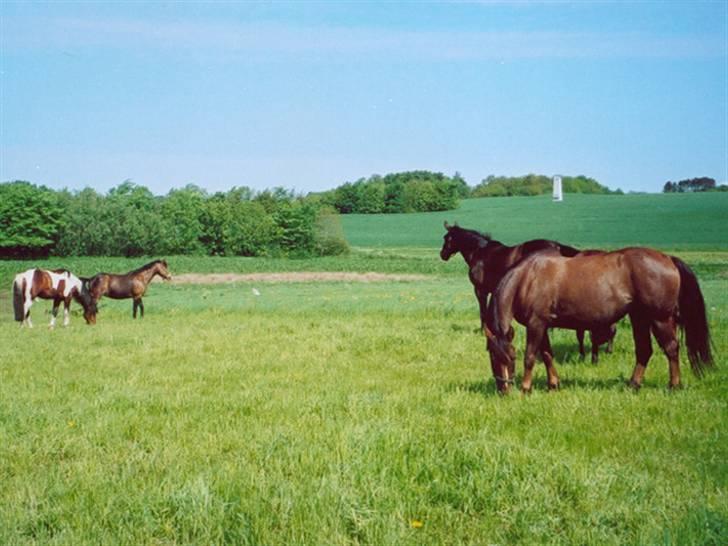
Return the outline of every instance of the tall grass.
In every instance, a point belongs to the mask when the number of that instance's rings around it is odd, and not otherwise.
[[[74,315],[71,327],[50,332],[42,326],[45,304],[38,304],[35,330],[19,330],[5,312],[0,320],[0,544],[561,544],[722,544],[728,534],[726,404],[728,333],[728,281],[702,280],[711,315],[719,369],[699,382],[684,368],[686,389],[670,394],[666,360],[656,353],[639,395],[624,387],[633,363],[629,325],[620,325],[615,351],[596,366],[578,361],[573,332],[555,331],[552,336],[563,388],[548,394],[541,367],[532,397],[495,395],[470,287],[465,278],[435,279],[415,283],[262,285],[234,284],[202,287],[154,284],[146,298],[146,319],[133,321],[129,302],[104,301],[97,327],[87,327]]]

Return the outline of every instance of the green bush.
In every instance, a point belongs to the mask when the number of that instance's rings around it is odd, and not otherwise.
[[[38,187],[23,180],[0,184],[0,256],[30,256],[47,255],[56,243],[63,224],[64,215],[60,197],[54,192],[42,186]]]

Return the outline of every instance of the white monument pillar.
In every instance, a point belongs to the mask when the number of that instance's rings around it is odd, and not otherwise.
[[[562,180],[560,176],[556,175],[553,178],[553,201],[559,202],[563,201],[562,184]]]

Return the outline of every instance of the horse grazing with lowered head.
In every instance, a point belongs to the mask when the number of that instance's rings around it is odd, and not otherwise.
[[[171,280],[171,275],[168,270],[168,266],[166,260],[156,260],[125,274],[98,273],[89,280],[89,292],[94,303],[104,296],[114,299],[133,299],[133,318],[136,318],[138,308],[143,318],[144,314],[144,307],[142,299],[146,292],[148,285],[154,277],[158,275],[166,280]]]
[[[555,241],[542,239],[531,240],[514,246],[507,246],[495,240],[488,234],[460,227],[456,224],[452,226],[445,222],[446,233],[440,255],[443,260],[448,261],[453,254],[460,252],[469,267],[469,278],[474,287],[476,297],[479,304],[481,323],[481,331],[485,331],[485,318],[489,297],[508,270],[521,260],[533,253],[551,249],[567,257],[575,256],[581,252],[575,248]],[[581,358],[585,358],[584,341],[584,330],[577,330],[577,336]],[[599,346],[592,340],[592,362],[597,363]],[[611,352],[612,335],[608,340],[610,344],[607,350]],[[590,253],[600,251],[584,251]],[[616,333],[616,326],[612,331]]]
[[[36,298],[53,300],[53,305],[49,327],[54,329],[60,303],[64,303],[64,315],[63,326],[67,326],[70,322],[69,314],[71,301],[75,300],[83,307],[85,320],[89,324],[95,324],[96,307],[90,296],[88,289],[87,279],[80,279],[65,269],[46,270],[34,268],[16,275],[13,284],[13,299],[15,320],[32,328],[30,309]]]
[[[559,383],[547,334],[548,327],[592,330],[597,342],[606,338],[610,326],[626,315],[630,317],[635,345],[636,363],[630,382],[635,389],[640,389],[648,362],[652,354],[651,333],[655,336],[669,363],[670,379],[669,386],[674,389],[680,385],[678,326],[684,331],[688,357],[694,374],[701,378],[705,368],[713,365],[709,330],[704,299],[695,275],[685,263],[679,259],[648,248],[628,248],[602,254],[565,258],[554,251],[545,251],[528,257],[509,271],[498,286],[488,307],[486,332],[493,373],[499,392],[508,392],[515,366],[511,323],[513,319],[526,327],[527,333],[522,390],[530,393],[536,352],[540,350],[547,368],[549,388],[557,388]]]

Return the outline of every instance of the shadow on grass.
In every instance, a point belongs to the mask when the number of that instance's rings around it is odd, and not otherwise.
[[[629,379],[621,375],[610,379],[592,378],[562,378],[559,390],[584,390],[607,391],[617,391],[624,390],[625,392],[636,393],[629,385]],[[464,391],[488,397],[500,396],[496,388],[495,379],[490,378],[483,380],[451,383],[446,386],[446,392],[452,392]],[[549,391],[546,377],[538,377],[533,379],[532,390],[537,391]],[[517,375],[511,392],[520,392],[520,387],[522,376]]]

